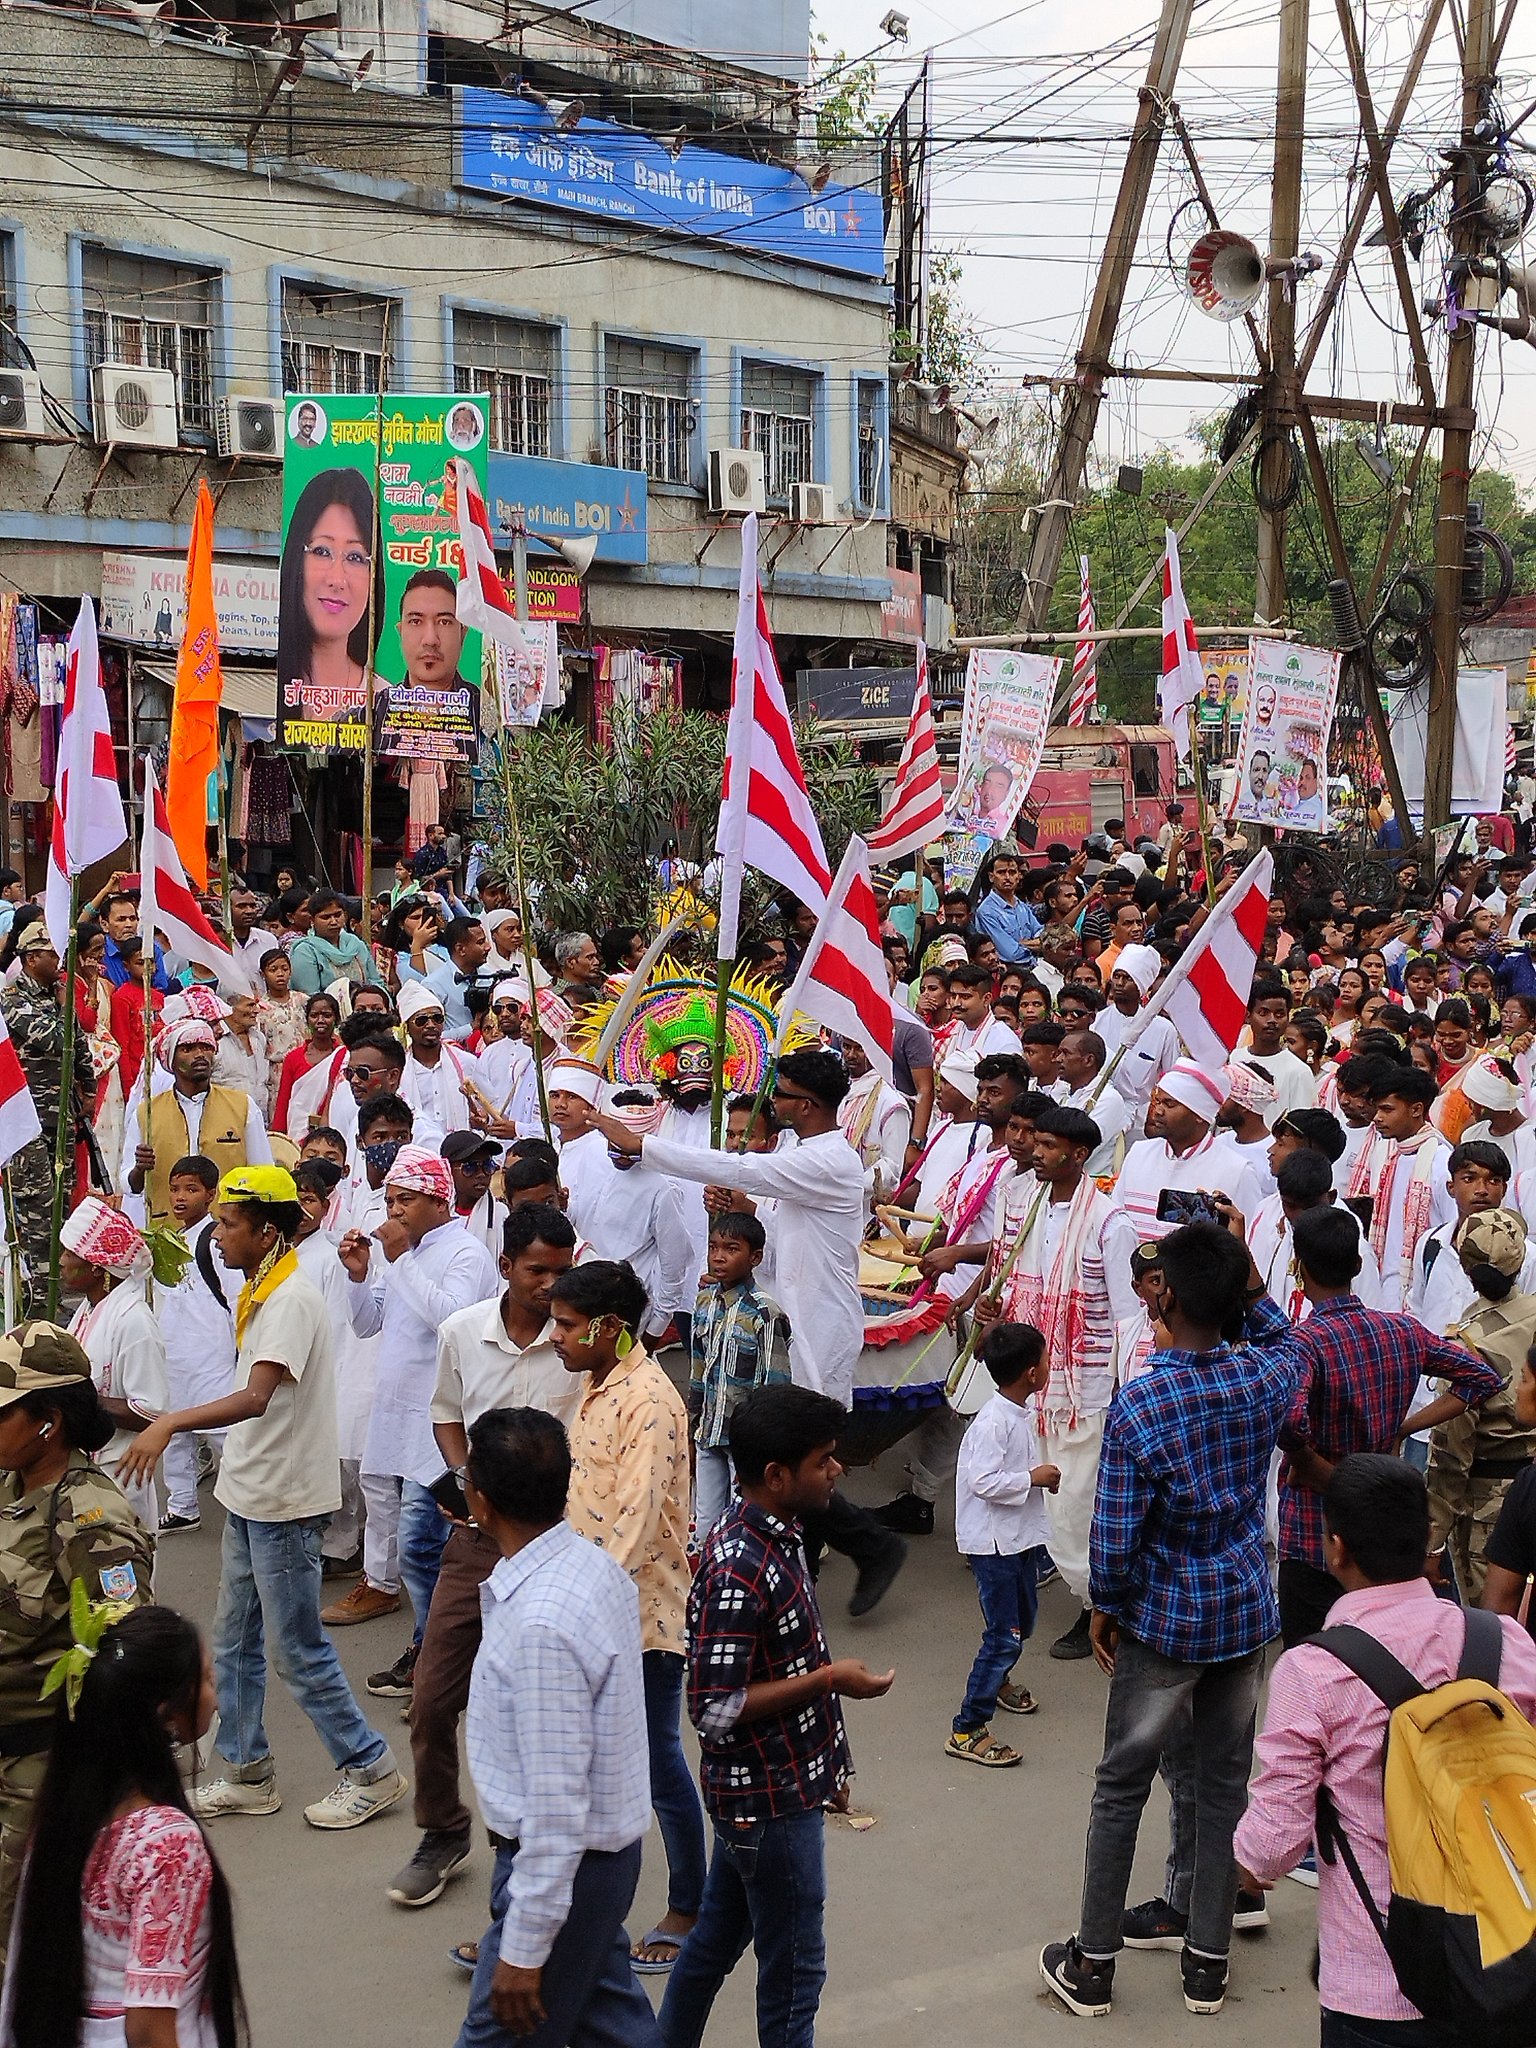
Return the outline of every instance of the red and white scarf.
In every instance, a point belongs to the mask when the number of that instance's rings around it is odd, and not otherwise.
[[[1411,1161],[1411,1176],[1404,1192],[1402,1241],[1399,1260],[1399,1279],[1403,1299],[1407,1295],[1417,1246],[1429,1228],[1433,1206],[1433,1178],[1441,1141],[1439,1132],[1428,1123],[1415,1138],[1407,1141],[1390,1140],[1374,1132],[1356,1157],[1348,1189],[1350,1197],[1370,1196],[1373,1203],[1368,1240],[1385,1278],[1386,1268],[1385,1250],[1400,1162],[1406,1157]]]
[[[1088,1313],[1087,1297],[1081,1281],[1097,1184],[1085,1174],[1070,1202],[1048,1271],[1042,1268],[1050,1205],[1048,1194],[1032,1204],[1021,1227],[1028,1233],[1010,1274],[1003,1312],[1008,1320],[1033,1324],[1045,1337],[1050,1376],[1037,1401],[1038,1420],[1062,1410],[1058,1392],[1064,1390],[1067,1427],[1077,1423],[1080,1388],[1078,1368],[1084,1351]]]

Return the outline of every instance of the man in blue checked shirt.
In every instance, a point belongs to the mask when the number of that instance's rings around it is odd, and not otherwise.
[[[630,1574],[563,1519],[572,1464],[565,1431],[542,1409],[493,1409],[472,1424],[463,1483],[470,1514],[501,1554],[481,1590],[483,1633],[471,1680],[465,1731],[469,1768],[495,1853],[489,1928],[480,1942],[469,2008],[455,2048],[508,2048],[531,2037],[538,2048],[661,2048],[653,2010],[633,1971],[624,1920],[634,1896],[651,1809],[638,1598]]]
[[[1265,1492],[1270,1459],[1301,1382],[1302,1361],[1285,1318],[1267,1296],[1241,1239],[1214,1225],[1196,1223],[1165,1236],[1148,1283],[1154,1317],[1168,1335],[1140,1377],[1119,1388],[1106,1421],[1092,1528],[1090,1570],[1094,1656],[1111,1678],[1103,1754],[1096,1774],[1078,1934],[1042,1950],[1041,1969],[1049,1988],[1077,2015],[1107,2014],[1140,1818],[1163,1752],[1192,1726],[1198,1832],[1195,1873],[1181,1964],[1186,2008],[1195,2013],[1219,2012],[1225,1996],[1236,1883],[1231,1840],[1245,1804],[1264,1646],[1279,1632],[1279,1614],[1264,1551]],[[1223,1335],[1244,1322],[1249,1347],[1235,1352]]]

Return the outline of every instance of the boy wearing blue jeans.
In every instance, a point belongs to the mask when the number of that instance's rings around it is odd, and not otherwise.
[[[1032,1714],[1037,1707],[1027,1690],[1008,1681],[1036,1620],[1036,1569],[1049,1532],[1043,1495],[1059,1485],[1059,1468],[1042,1460],[1032,1403],[1048,1377],[1044,1335],[1030,1324],[995,1323],[982,1340],[978,1354],[999,1389],[972,1420],[960,1447],[956,1473],[956,1541],[976,1580],[985,1629],[946,1747],[948,1755],[995,1769],[1021,1764],[1022,1753],[992,1738],[989,1722],[998,1706],[1017,1714]]]
[[[790,1383],[787,1324],[776,1304],[757,1289],[753,1277],[767,1243],[763,1225],[755,1215],[735,1209],[712,1217],[709,1231],[707,1277],[700,1289],[690,1335],[691,1368],[688,1407],[695,1452],[695,1543],[699,1550],[730,1502],[733,1479],[728,1443],[729,1419],[742,1398],[758,1386]]]

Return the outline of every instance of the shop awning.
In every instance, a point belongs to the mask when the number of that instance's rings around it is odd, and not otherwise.
[[[227,662],[223,668],[222,709],[231,714],[254,720],[275,721],[277,714],[277,681],[275,668],[257,667],[239,667]],[[137,665],[139,672],[171,691],[175,687],[175,667],[171,665],[139,659]]]

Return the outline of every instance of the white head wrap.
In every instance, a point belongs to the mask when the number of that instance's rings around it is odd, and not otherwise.
[[[1484,1056],[1472,1061],[1461,1075],[1461,1087],[1468,1100],[1489,1112],[1505,1112],[1518,1108],[1520,1099],[1517,1085],[1506,1076],[1496,1059]]]
[[[585,1062],[565,1058],[555,1061],[547,1071],[546,1081],[549,1091],[560,1090],[577,1096],[591,1106],[599,1105],[603,1091],[603,1078],[596,1068]]]
[[[1213,1122],[1227,1095],[1227,1071],[1220,1068],[1215,1075],[1208,1074],[1193,1060],[1183,1059],[1157,1080],[1156,1088],[1209,1124]]]
[[[509,999],[514,1000],[525,1008],[530,1005],[531,999],[526,979],[510,977],[498,981],[494,984],[491,993],[492,1004]]]
[[[1224,1069],[1227,1088],[1227,1098],[1235,1101],[1243,1108],[1259,1114],[1274,1106],[1278,1099],[1278,1087],[1268,1070],[1252,1063],[1245,1058],[1237,1058]]]
[[[1129,975],[1136,984],[1143,998],[1147,996],[1163,969],[1163,961],[1154,948],[1143,944],[1132,944],[1124,947],[1116,958],[1115,967]]]
[[[440,997],[420,980],[411,978],[402,987],[398,1000],[398,1013],[403,1023],[416,1014],[428,1010],[443,1011],[444,1006]]]
[[[123,1279],[150,1271],[152,1257],[143,1235],[128,1218],[95,1196],[85,1196],[63,1223],[58,1240],[63,1248],[116,1278]]]
[[[974,1102],[977,1098],[976,1068],[979,1056],[973,1049],[950,1052],[941,1061],[939,1068],[940,1079],[951,1085],[969,1101]]]

